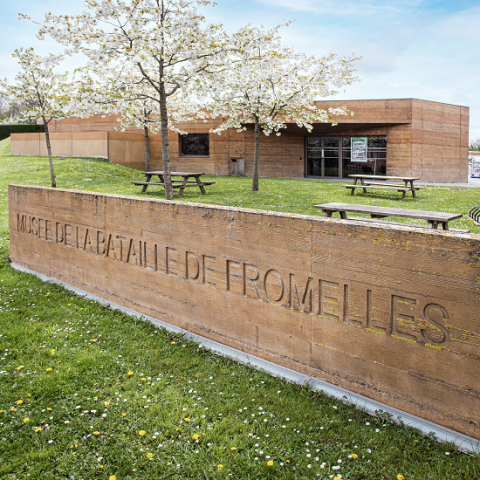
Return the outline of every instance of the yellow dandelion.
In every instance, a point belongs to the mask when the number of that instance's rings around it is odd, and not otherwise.
[[[134,372],[132,371],[130,371],[126,374],[129,376],[135,375],[134,374]]]
[[[146,381],[146,378],[142,377],[141,380],[142,381]]]
[[[401,474],[398,474],[397,476],[397,480],[404,480],[405,477]]]
[[[199,435],[198,434],[194,434],[193,436],[192,434],[192,439],[195,440],[199,439]]]
[[[16,408],[15,407],[11,407],[10,410],[11,411],[16,411]]]
[[[16,369],[17,371],[23,368],[23,366],[20,366],[16,367]]]
[[[39,427],[35,429],[35,433],[37,433],[41,431],[41,428]]]
[[[150,459],[154,456],[153,455],[152,453],[148,453],[147,456],[148,459]]]
[[[126,416],[128,414],[124,412],[123,411],[122,416]]]
[[[54,355],[55,353],[55,349],[51,349],[50,352],[51,355]]]
[[[4,413],[4,410],[0,410],[0,413]]]
[[[31,398],[31,394],[26,395],[29,397],[27,398]]]
[[[110,404],[108,403],[110,402],[106,401],[103,403],[107,406]]]
[[[15,403],[18,405],[21,405],[23,402],[23,400],[19,400]]]
[[[237,448],[235,447],[231,447],[232,452],[233,451],[237,450]]]
[[[169,462],[168,461],[167,466],[170,466],[171,464],[171,462]]]
[[[354,453],[353,454],[352,452],[351,457],[354,459],[358,458],[358,455]]]
[[[50,368],[46,368],[46,372],[48,372],[52,371],[52,368],[48,367]]]
[[[145,436],[146,432],[143,430],[141,430],[138,432],[140,436]]]
[[[171,342],[172,346],[173,345],[177,343],[174,341]],[[222,467],[223,469],[223,466]]]
[[[92,431],[93,435],[98,436],[100,433],[98,431],[94,431],[93,433]]]
[[[95,343],[97,340],[95,339],[90,339],[92,340],[90,341]]]
[[[271,460],[270,459],[267,463],[267,466],[273,466],[274,462]]]
[[[27,423],[31,420],[28,418],[24,418],[23,421],[23,423]]]
[[[109,475],[109,480],[116,480],[116,476],[115,475],[111,475],[110,477]]]
[[[218,464],[217,467],[219,470],[224,468],[225,467],[221,464]]]
[[[52,408],[48,407],[47,406],[47,411],[52,411]]]
[[[188,418],[184,418],[184,421],[188,423],[189,421],[190,423],[190,419]]]

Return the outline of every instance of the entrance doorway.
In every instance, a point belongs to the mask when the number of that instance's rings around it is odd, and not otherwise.
[[[306,137],[306,177],[335,178],[340,178],[341,141],[341,137]]]

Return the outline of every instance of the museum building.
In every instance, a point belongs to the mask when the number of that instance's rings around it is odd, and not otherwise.
[[[354,173],[419,177],[421,182],[450,183],[466,183],[468,179],[468,150],[469,108],[465,107],[417,99],[317,101],[316,106],[322,109],[345,107],[354,114],[333,116],[337,125],[315,123],[311,132],[290,123],[279,135],[260,136],[259,176],[322,179],[340,179]],[[189,134],[183,135],[169,131],[171,170],[221,175],[251,175],[253,170],[254,144],[253,124],[247,126],[247,130],[239,133],[232,128],[219,135],[208,132],[220,124],[221,119],[199,120],[178,125]],[[114,115],[96,115],[86,119],[74,117],[51,122],[50,129],[53,154],[65,156],[93,156],[106,157],[112,162],[145,171],[145,151],[143,130],[128,127],[124,132],[119,131],[118,117]],[[43,133],[11,134],[11,154],[28,155],[47,155]],[[150,170],[162,170],[161,134],[149,134]]]

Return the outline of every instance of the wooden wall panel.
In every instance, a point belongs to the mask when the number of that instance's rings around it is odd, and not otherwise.
[[[366,225],[361,222],[175,202],[56,189],[9,185],[9,230],[12,261],[138,311],[241,350],[335,384],[413,414],[480,439],[480,286],[479,235],[432,231],[393,226]],[[201,276],[186,274],[185,257],[200,266]],[[113,244],[107,255],[104,240],[111,236]],[[117,234],[127,238],[122,249]]]
[[[144,171],[145,169],[145,150],[144,135],[139,133],[133,133],[111,132],[109,134],[108,147],[109,161],[131,168]]]
[[[40,133],[13,133],[10,135],[11,143],[11,155],[23,155],[40,156]]]
[[[76,156],[89,157],[94,156],[108,158],[108,136],[111,135],[107,132],[76,132],[71,135],[72,146],[71,149],[71,155]]]
[[[421,172],[421,181],[444,183],[468,183],[468,154],[466,150],[468,140],[465,133],[468,129],[469,108],[421,100],[413,100],[412,143],[415,153],[414,158],[416,171]]]
[[[72,156],[72,132],[49,133],[52,155],[57,156]],[[45,134],[41,132],[40,137],[40,156],[46,156],[48,155],[46,143],[45,138]]]

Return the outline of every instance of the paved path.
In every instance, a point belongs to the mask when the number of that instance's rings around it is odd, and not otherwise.
[[[468,183],[429,183],[415,182],[415,185],[420,185],[441,186],[464,187],[480,187],[480,178],[470,178],[468,179]],[[313,178],[297,177],[293,179],[308,180],[317,181],[321,180],[321,179]],[[322,179],[323,180],[343,182],[351,179],[342,179],[333,178],[329,179]],[[289,177],[280,177],[283,178],[291,178]]]
[[[480,187],[480,178],[473,178],[469,177],[468,182],[469,183],[425,183],[417,182],[415,183],[421,185],[442,186],[463,187]]]

